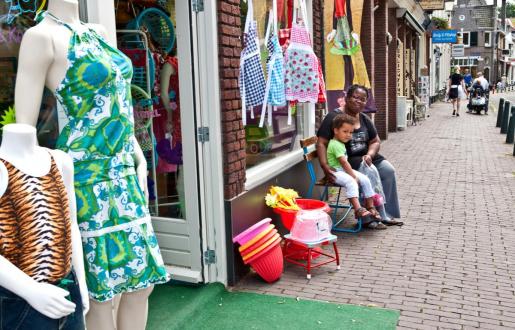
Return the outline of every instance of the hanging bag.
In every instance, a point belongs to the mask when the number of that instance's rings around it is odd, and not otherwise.
[[[247,122],[246,111],[249,107],[251,111],[251,118],[254,118],[253,107],[262,104],[265,94],[265,79],[263,70],[260,59],[259,43],[257,35],[257,23],[254,19],[253,14],[253,0],[248,0],[248,9],[244,32],[244,45],[240,60],[240,67],[239,84],[242,103],[242,121],[245,126]]]

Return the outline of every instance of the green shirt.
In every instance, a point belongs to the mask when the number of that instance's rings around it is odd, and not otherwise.
[[[342,168],[339,158],[344,157],[347,159],[347,153],[345,145],[341,142],[335,139],[331,139],[329,142],[327,150],[327,155],[328,165],[333,168],[337,170]]]

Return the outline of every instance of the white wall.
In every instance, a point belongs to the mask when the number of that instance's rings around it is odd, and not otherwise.
[[[112,45],[116,45],[116,28],[115,19],[114,0],[87,0],[87,7],[88,23],[94,23],[99,24],[104,26],[107,31],[108,37],[107,35],[108,40]]]

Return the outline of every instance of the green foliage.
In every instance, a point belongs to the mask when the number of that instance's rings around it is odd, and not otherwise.
[[[432,17],[431,19],[432,23],[435,27],[437,29],[441,30],[445,30],[449,28],[447,19],[435,17]]]
[[[513,3],[507,3],[506,6],[506,17],[509,18],[515,17],[515,4]]]
[[[15,111],[14,107],[9,107],[8,109],[3,111],[4,113],[1,117],[0,124],[0,128],[8,124],[14,123],[16,122],[15,115]]]

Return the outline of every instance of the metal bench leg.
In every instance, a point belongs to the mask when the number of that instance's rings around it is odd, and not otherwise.
[[[338,251],[337,247],[336,242],[333,242],[333,246],[336,260],[337,268],[337,270],[340,270],[341,269],[340,264],[340,260]]]
[[[308,248],[307,266],[307,279],[311,279],[311,266],[312,252],[312,248]]]

